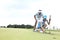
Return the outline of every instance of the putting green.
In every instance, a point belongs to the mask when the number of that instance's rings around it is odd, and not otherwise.
[[[45,33],[35,32],[34,33],[32,29],[25,29],[13,28],[0,28],[0,40],[60,40],[60,32],[56,31],[51,31],[51,34]],[[47,32],[48,32],[48,31],[47,30]]]

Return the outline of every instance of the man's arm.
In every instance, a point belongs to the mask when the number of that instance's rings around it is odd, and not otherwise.
[[[36,20],[36,15],[34,15],[34,19]]]
[[[48,24],[49,26],[49,24],[48,20],[46,20]]]
[[[51,18],[51,14],[49,18],[49,23],[48,23],[50,26]]]
[[[37,23],[36,16],[35,14],[34,16],[35,22],[34,29],[35,31],[36,27]]]

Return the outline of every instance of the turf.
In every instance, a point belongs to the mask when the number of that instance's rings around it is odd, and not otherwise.
[[[45,31],[48,33],[46,33],[34,32],[33,33],[33,29],[24,29],[12,28],[0,28],[0,40],[60,40],[60,31],[50,31],[52,33],[49,33],[49,31]]]

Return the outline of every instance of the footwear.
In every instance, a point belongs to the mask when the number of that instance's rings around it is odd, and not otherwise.
[[[39,31],[42,33],[43,33],[43,31]]]
[[[35,32],[37,32],[37,30],[32,30]]]

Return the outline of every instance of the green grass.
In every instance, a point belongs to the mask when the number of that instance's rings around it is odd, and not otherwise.
[[[12,28],[0,28],[0,40],[60,40],[60,31],[51,31],[51,34],[48,34],[49,31],[46,31],[47,33],[33,32],[33,30],[31,29],[24,29]]]

